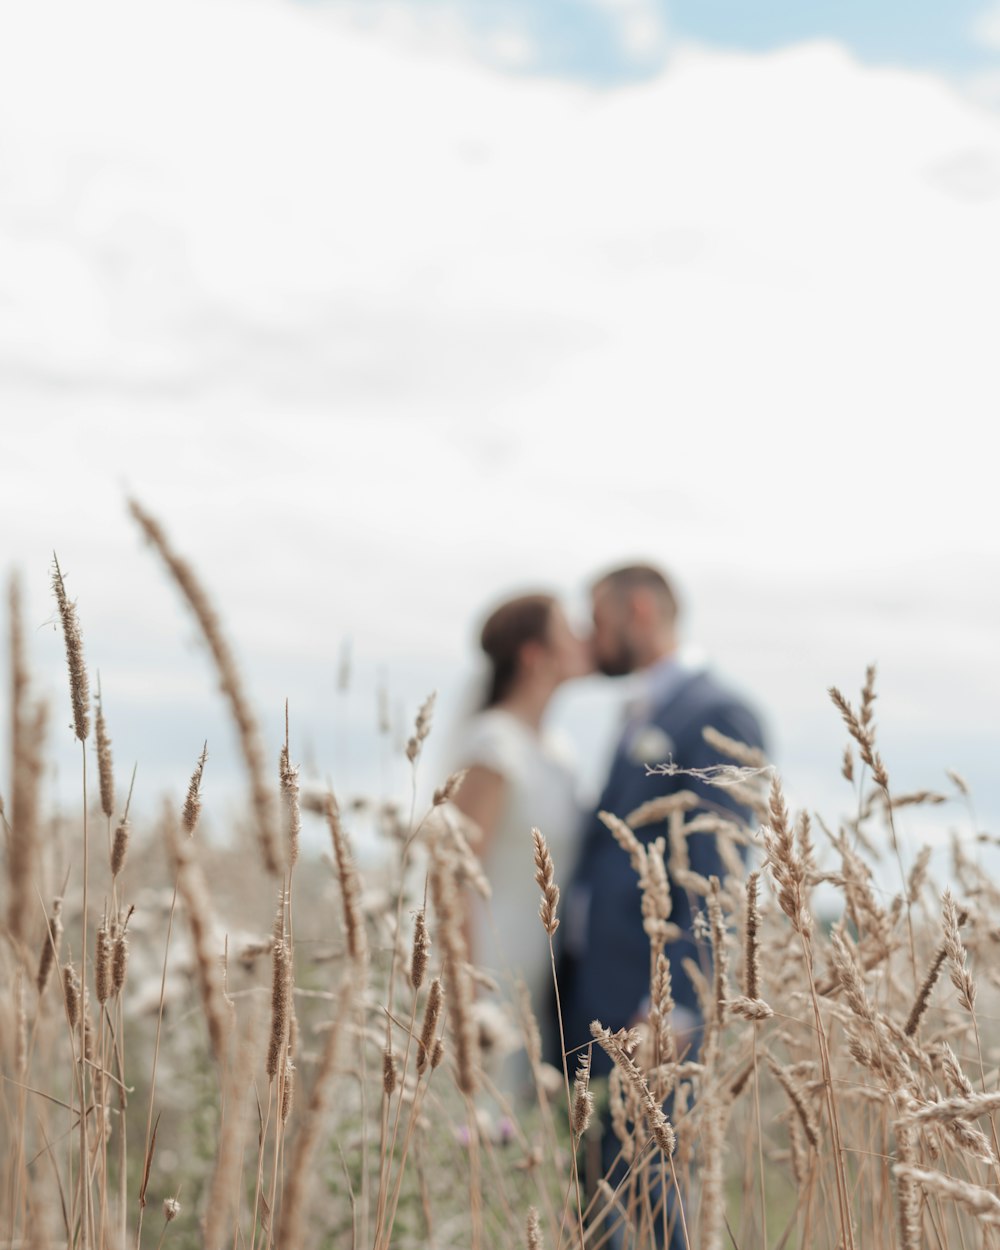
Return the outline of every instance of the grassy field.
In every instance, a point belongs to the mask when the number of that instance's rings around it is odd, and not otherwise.
[[[391,1247],[581,1246],[653,1246],[668,1217],[661,1194],[675,1190],[680,1244],[698,1247],[1000,1246],[996,947],[1000,937],[1000,891],[976,860],[981,842],[963,778],[950,773],[943,793],[896,794],[876,739],[874,670],[856,700],[832,691],[831,714],[843,719],[845,819],[787,810],[776,771],[737,742],[715,743],[732,762],[702,779],[741,793],[756,819],[740,828],[682,791],[638,813],[607,815],[608,833],[631,859],[650,944],[650,1016],[638,1028],[614,1035],[595,1022],[592,1041],[615,1060],[611,1080],[589,1082],[585,1048],[570,1055],[561,1072],[542,1063],[531,1015],[467,962],[465,894],[486,890],[470,830],[449,803],[462,778],[443,779],[429,809],[417,812],[407,795],[379,814],[385,853],[368,881],[361,880],[351,851],[351,817],[330,793],[301,792],[291,742],[263,743],[222,628],[201,585],[154,520],[133,504],[133,516],[197,617],[240,738],[249,794],[245,827],[226,847],[199,838],[203,754],[154,824],[133,829],[98,694],[91,692],[80,622],[55,565],[51,583],[67,649],[69,707],[81,763],[78,809],[51,811],[43,791],[44,761],[64,712],[48,714],[35,698],[25,656],[16,581],[11,585],[11,769],[4,801],[4,940],[0,947],[0,1247]],[[698,899],[706,960],[692,971],[703,1000],[705,1035],[697,1055],[672,1030],[669,877]],[[541,832],[525,865],[524,889],[539,895],[539,941],[552,940],[559,921],[559,874]],[[951,839],[950,890],[929,878],[930,852],[906,838],[906,816],[918,805],[935,809]],[[687,868],[685,842],[694,830],[716,835],[732,875],[705,881]],[[612,1121],[628,1171],[613,1190],[597,1164],[600,1117]],[[533,1094],[512,1101],[500,1074],[511,1047],[524,1050]],[[433,699],[419,710],[405,754],[415,777],[433,720]],[[322,822],[330,840],[326,857],[299,854],[302,820]]]

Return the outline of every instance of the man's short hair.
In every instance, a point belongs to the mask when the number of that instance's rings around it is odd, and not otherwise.
[[[661,605],[665,619],[673,621],[677,618],[679,611],[679,604],[677,596],[671,584],[663,572],[653,565],[638,563],[619,567],[608,571],[594,581],[591,588],[592,593],[601,588],[608,588],[617,595],[625,595],[636,589],[646,589],[654,593]]]

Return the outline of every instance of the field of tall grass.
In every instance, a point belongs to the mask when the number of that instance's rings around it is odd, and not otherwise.
[[[132,828],[127,779],[116,774],[109,726],[86,665],[86,571],[79,604],[69,601],[57,562],[50,578],[66,650],[72,730],[55,742],[66,717],[36,700],[27,661],[17,581],[11,582],[10,779],[2,798],[5,864],[0,962],[0,1247],[301,1248],[655,1246],[671,1235],[690,1248],[1000,1246],[1000,1086],[995,955],[1000,937],[1000,891],[978,862],[981,834],[963,778],[941,773],[944,792],[896,793],[876,737],[874,669],[856,699],[829,692],[844,729],[844,816],[788,811],[777,772],[747,747],[713,736],[729,763],[697,779],[741,795],[755,819],[740,828],[684,787],[632,813],[606,813],[608,831],[631,861],[650,948],[649,1018],[615,1034],[595,1020],[590,1038],[565,1038],[562,1070],[545,1065],[526,995],[498,995],[494,971],[471,967],[465,937],[466,892],[488,893],[471,830],[451,803],[462,777],[443,778],[425,812],[407,794],[377,810],[384,854],[364,881],[351,851],[352,812],[331,793],[300,790],[293,719],[282,742],[263,741],[221,625],[201,584],[154,519],[133,503],[131,515],[197,618],[238,734],[247,773],[247,824],[239,839],[221,847],[199,838],[202,777],[212,760],[193,742],[191,773],[149,828]],[[670,878],[698,899],[701,964],[691,970],[702,1000],[705,1033],[696,1052],[672,1028]],[[556,937],[564,865],[552,863],[542,830],[525,839],[524,890],[538,893],[540,942]],[[930,877],[931,853],[906,834],[915,807],[928,806],[951,834],[950,889]],[[80,764],[77,809],[55,811],[44,794],[46,752],[73,748]],[[730,876],[704,881],[687,865],[686,838],[707,831],[717,836]],[[417,711],[405,754],[415,779],[433,720],[433,698]],[[624,1165],[611,1185],[600,1173],[600,1122],[612,1123]],[[511,1050],[523,1051],[532,1096],[511,1098],[501,1072]],[[329,855],[299,854],[303,820],[324,823]],[[615,1061],[609,1081],[589,1080],[589,1052],[600,1045]]]

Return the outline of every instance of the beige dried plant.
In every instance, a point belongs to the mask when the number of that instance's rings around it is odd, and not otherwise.
[[[539,912],[544,929],[550,938],[554,935],[559,925],[559,920],[557,915],[560,891],[555,882],[554,865],[545,838],[537,828],[532,828],[531,833],[534,850],[535,880],[539,887],[542,895]]]
[[[66,593],[64,581],[57,559],[53,554],[52,584],[62,628],[66,650],[75,736],[82,742],[89,736],[89,681],[84,660],[82,635],[75,603],[70,601]]]
[[[238,731],[241,748],[249,777],[259,846],[266,871],[275,877],[281,873],[281,859],[277,839],[274,797],[266,779],[265,757],[256,720],[246,697],[235,661],[214,609],[190,566],[174,551],[159,523],[134,500],[129,500],[129,510],[150,542],[158,552],[195,615],[216,665],[222,691],[227,700]]]

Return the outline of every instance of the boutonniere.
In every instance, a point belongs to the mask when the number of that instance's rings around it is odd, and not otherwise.
[[[629,757],[634,763],[647,765],[666,762],[673,752],[674,743],[670,736],[656,724],[641,727],[636,731],[629,748]]]

